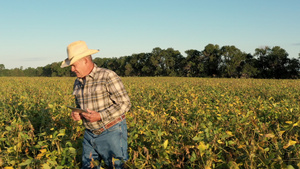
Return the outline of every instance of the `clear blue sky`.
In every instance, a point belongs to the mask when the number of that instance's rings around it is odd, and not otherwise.
[[[253,54],[256,48],[267,46],[273,47],[278,46],[286,50],[290,58],[297,58],[300,51],[300,0],[294,0],[195,0],[116,0],[112,1],[90,0],[0,0],[0,64],[4,64],[7,69],[15,68],[42,67],[55,62],[60,62],[67,57],[66,48],[69,43],[79,40],[85,40],[90,49],[101,49],[94,57],[115,57],[128,56],[135,53],[150,52],[156,47],[166,49],[170,47],[181,52],[185,57],[185,50],[194,49],[201,51],[210,43],[217,44],[221,47],[227,45],[234,45],[242,51]]]

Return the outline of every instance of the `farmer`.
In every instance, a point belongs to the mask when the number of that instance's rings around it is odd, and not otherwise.
[[[67,49],[68,58],[63,61],[60,68],[71,66],[71,70],[76,73],[77,77],[74,84],[73,93],[75,99],[76,107],[82,109],[86,109],[88,113],[79,113],[73,110],[71,114],[73,120],[77,121],[82,120],[85,128],[83,143],[82,168],[93,168],[91,161],[99,161],[104,160],[106,165],[110,168],[123,168],[125,160],[128,160],[127,143],[127,128],[125,116],[125,113],[128,112],[131,106],[130,100],[122,82],[119,76],[111,70],[98,67],[93,63],[91,55],[100,51],[98,50],[89,49],[84,41],[77,41],[70,44]]]

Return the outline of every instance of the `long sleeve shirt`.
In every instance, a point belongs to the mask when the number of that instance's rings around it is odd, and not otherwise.
[[[83,109],[89,109],[100,113],[101,119],[100,121],[90,122],[84,118],[82,119],[84,124],[87,129],[94,130],[98,129],[129,111],[131,105],[129,97],[121,80],[119,76],[115,72],[108,69],[98,67],[94,63],[94,67],[91,73],[85,77],[85,80],[78,78],[75,81],[74,85],[73,94],[75,97],[76,107]]]

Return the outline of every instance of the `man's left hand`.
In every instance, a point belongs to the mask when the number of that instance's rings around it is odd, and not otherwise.
[[[99,113],[95,111],[93,111],[89,109],[86,110],[90,113],[82,113],[82,116],[87,120],[91,122],[100,121],[101,119],[100,113]]]

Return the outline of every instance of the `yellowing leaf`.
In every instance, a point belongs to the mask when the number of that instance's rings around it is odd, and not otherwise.
[[[232,132],[230,131],[226,131],[226,135],[227,134],[231,136],[233,136]]]
[[[207,149],[209,147],[202,142],[200,142],[198,146],[198,149],[201,151],[203,151]]]
[[[40,152],[43,153],[47,152],[47,149],[41,149]]]
[[[282,134],[286,131],[280,131],[279,133],[281,137],[282,135]]]
[[[56,136],[64,136],[66,134],[64,133],[60,133]]]
[[[291,121],[285,121],[285,123],[290,124],[294,123]]]
[[[220,140],[218,140],[216,141],[220,144],[223,144],[224,142]]]
[[[45,154],[41,153],[37,155],[36,158],[37,159],[41,159],[44,155]]]
[[[296,144],[298,142],[291,140],[289,140],[288,144],[283,147],[285,149]]]
[[[49,108],[53,108],[53,105],[52,104],[48,104]]]
[[[267,134],[266,133],[265,137],[270,138],[276,137],[275,136],[275,135],[271,133]]]
[[[164,149],[166,149],[168,145],[168,140],[165,140],[163,145],[164,147]]]
[[[293,145],[294,145],[298,142],[291,140],[290,139],[288,144]]]
[[[245,148],[247,146],[245,145],[239,145],[238,148]]]
[[[171,116],[171,119],[175,121],[176,121],[176,118],[173,116]]]

